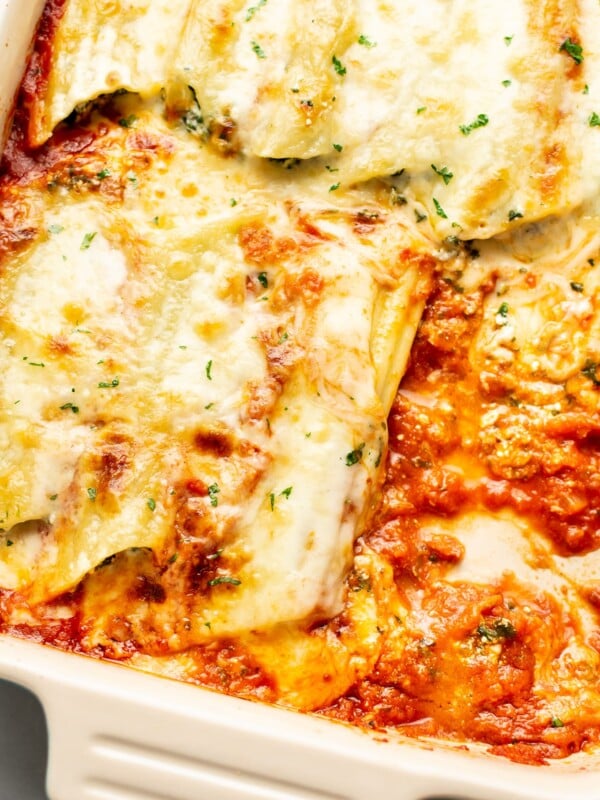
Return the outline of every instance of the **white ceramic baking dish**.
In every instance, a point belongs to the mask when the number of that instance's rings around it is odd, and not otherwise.
[[[485,754],[484,748],[385,739],[315,717],[235,699],[119,666],[53,650],[34,643],[0,636],[0,676],[26,686],[38,696],[46,712],[49,735],[48,792],[51,800],[379,800],[434,800],[600,800],[600,756],[581,755],[544,767],[521,766]],[[5,125],[43,0],[0,0],[0,125]]]

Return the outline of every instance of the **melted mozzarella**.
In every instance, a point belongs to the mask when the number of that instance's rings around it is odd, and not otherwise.
[[[415,289],[434,261],[419,261],[426,244],[407,232],[396,210],[373,205],[372,194],[339,194],[336,206],[322,202],[329,193],[303,173],[284,179],[276,168],[252,162],[230,162],[202,147],[179,125],[171,129],[152,111],[126,97],[123,114],[136,109],[135,130],[115,126],[97,143],[89,164],[79,163],[95,191],[74,191],[68,164],[58,169],[55,192],[28,190],[28,202],[37,215],[38,237],[10,266],[4,288],[4,319],[1,435],[6,442],[0,505],[6,504],[6,537],[20,538],[20,523],[41,519],[45,543],[27,563],[27,549],[19,545],[18,571],[7,547],[0,552],[5,565],[15,567],[11,582],[38,602],[69,590],[104,560],[129,548],[151,548],[159,560],[180,541],[205,541],[209,551],[223,550],[229,565],[225,582],[193,597],[192,624],[177,635],[192,642],[300,619],[331,616],[342,607],[343,578],[351,561],[353,541],[368,514],[386,443],[385,421],[395,386],[403,370],[423,301]],[[108,174],[98,177],[97,158],[107,148]],[[175,590],[157,616],[183,601]],[[181,614],[173,613],[154,627],[179,625]],[[229,443],[223,451],[210,449],[214,435]],[[364,207],[378,209],[363,220]]]
[[[68,1],[53,41],[53,55],[44,96],[37,99],[31,111],[29,135],[32,144],[39,145],[49,138],[54,128],[78,106],[103,94],[125,89],[148,96],[158,91],[165,81],[165,76],[173,55],[190,2],[186,0],[101,0],[93,3]]]

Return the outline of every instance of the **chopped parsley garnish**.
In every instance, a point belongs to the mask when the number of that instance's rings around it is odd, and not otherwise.
[[[506,79],[502,81],[502,85],[505,87],[509,87],[511,85],[512,81],[510,79]]]
[[[264,271],[259,273],[258,272],[257,279],[259,282],[264,288],[268,288],[268,279],[267,272]]]
[[[48,227],[48,232],[52,234],[57,234],[61,233],[64,229],[64,227],[58,224],[53,224]]]
[[[586,83],[582,92],[583,94],[588,95],[589,93],[589,85]]]
[[[269,495],[269,497],[270,507],[272,511],[274,510],[275,502],[275,493],[273,492],[272,491]]]
[[[487,126],[489,122],[489,117],[485,114],[479,114],[470,124],[459,125],[459,129],[465,136],[470,134],[474,130],[483,127]]]
[[[516,638],[517,632],[512,623],[507,618],[502,618],[495,620],[492,626],[482,624],[478,626],[477,631],[480,636],[488,641],[493,641],[499,639],[508,639],[510,640]]]
[[[504,39],[506,46],[509,46],[511,43],[513,39],[514,35],[509,35],[511,36],[505,36]]]
[[[110,170],[108,168],[104,168],[96,174],[96,177],[100,180],[102,180],[110,176],[111,174]]]
[[[584,287],[583,283],[574,281],[571,281],[570,284],[571,289],[576,292],[580,293],[584,291]]]
[[[238,586],[243,582],[236,578],[229,576],[219,576],[219,577],[212,579],[208,581],[208,586],[214,586],[222,584],[228,584]]]
[[[438,168],[435,164],[431,164],[431,167],[434,172],[443,179],[445,185],[447,185],[453,177],[453,173],[449,171],[447,167],[445,166]]]
[[[515,209],[511,209],[508,213],[508,220],[510,221],[514,221],[514,220],[519,218],[523,218],[523,213]]]
[[[260,59],[264,59],[266,58],[266,54],[265,53],[261,47],[256,41],[252,41],[251,45],[252,49],[256,56]]]
[[[330,186],[328,191],[330,192],[335,191],[340,188],[340,183],[338,182]]]
[[[553,717],[551,720],[550,724],[552,728],[560,728],[564,727],[564,722],[558,717]]]
[[[266,4],[267,0],[259,0],[255,5],[248,8],[246,13],[245,20],[250,21],[259,9]]]
[[[361,443],[358,447],[346,454],[345,458],[345,462],[347,466],[352,466],[358,463],[362,459],[365,443]]]
[[[504,302],[503,302],[498,309],[497,314],[501,317],[506,319],[508,315],[509,309],[508,303]]]
[[[419,116],[421,114],[426,110],[426,106],[421,106],[417,108],[416,112]]]
[[[581,64],[584,59],[582,46],[576,42],[575,42],[569,37],[563,41],[559,48],[559,52],[565,51],[577,64]]]
[[[59,494],[53,494],[49,496],[49,498],[51,501],[55,501],[57,499],[58,495]]]
[[[335,151],[340,152],[343,150],[343,145],[337,143],[333,143],[332,146]]]
[[[218,506],[218,499],[217,495],[221,492],[220,491],[218,484],[214,483],[208,487],[208,494],[210,501],[211,506],[215,507]]]
[[[332,57],[332,63],[336,73],[341,76],[344,76],[346,73],[346,68],[334,54]]]
[[[156,503],[154,499],[153,498],[149,498],[146,504],[150,511],[154,512],[156,508]]]
[[[231,198],[230,201],[230,205],[231,207],[235,207],[238,203],[238,202],[235,198]]]
[[[368,48],[372,48],[376,46],[376,42],[372,41],[367,35],[361,34],[358,38],[357,43]]]
[[[75,414],[79,412],[79,407],[71,402],[68,402],[60,406],[60,410],[66,410],[70,409]]]
[[[44,368],[45,367],[45,363],[43,362],[34,362],[30,361],[27,363],[31,366]]]
[[[172,554],[168,560],[168,563],[172,564],[176,562],[178,558],[178,553],[176,552]]]
[[[293,490],[293,486],[290,486],[285,489],[281,491],[281,495],[285,497],[288,500]]]
[[[417,224],[427,219],[427,215],[418,211],[417,209],[414,209],[415,216]]]
[[[6,546],[9,547],[13,546],[13,541],[9,539],[7,539],[6,542]]]
[[[98,384],[98,388],[114,388],[118,386],[120,382],[118,377],[116,377],[109,382],[107,381],[99,382]]]
[[[581,370],[582,374],[589,378],[593,382],[594,386],[600,386],[600,378],[598,378],[598,368],[600,365],[598,362],[595,362],[591,359],[587,359],[585,363],[584,368]]]
[[[589,118],[588,121],[590,127],[600,127],[600,115],[596,112],[592,112],[592,113]]]
[[[83,238],[80,247],[82,251],[88,250],[97,234],[95,231],[91,233],[86,233]]]
[[[432,199],[437,215],[442,218],[447,219],[447,215],[437,199],[434,196]]]
[[[212,359],[207,362],[205,369],[206,376],[208,380],[212,380],[212,377],[211,372],[213,363]]]
[[[97,489],[93,487],[89,487],[87,490],[87,494],[89,498],[92,502],[96,500],[97,494]]]
[[[131,114],[124,118],[119,119],[118,124],[122,127],[126,128],[130,128],[134,125],[137,120],[136,114]]]

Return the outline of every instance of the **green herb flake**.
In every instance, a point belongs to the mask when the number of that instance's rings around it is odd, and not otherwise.
[[[132,128],[137,120],[136,114],[131,114],[124,118],[119,119],[118,123],[121,127],[126,128]]]
[[[345,67],[337,57],[334,54],[332,57],[332,63],[336,73],[341,76],[345,75],[347,71]]]
[[[600,127],[600,115],[596,112],[592,112],[592,113],[589,118],[588,121],[590,127]]]
[[[444,219],[448,219],[447,215],[437,199],[434,197],[432,198],[436,213],[439,217],[440,217]]]
[[[217,560],[221,556],[223,552],[223,548],[219,548],[213,553],[206,556],[206,560],[213,561],[213,560]]]
[[[258,272],[257,279],[263,288],[268,288],[268,277],[267,272],[264,271],[259,273]]]
[[[358,463],[362,458],[365,444],[363,441],[358,447],[346,454],[345,459],[346,466],[352,466]]]
[[[504,302],[503,302],[498,309],[497,314],[499,316],[505,319],[507,318],[509,312],[509,308],[508,303]]]
[[[229,576],[219,576],[219,577],[212,579],[208,581],[208,586],[212,587],[223,584],[228,584],[236,586],[241,585],[242,581],[236,578]]]
[[[340,182],[338,182],[330,186],[328,191],[331,192],[336,191],[340,186]]]
[[[168,563],[172,564],[176,562],[178,558],[178,553],[176,552],[172,554],[168,560]]]
[[[446,166],[439,168],[435,164],[431,164],[431,168],[437,175],[441,177],[445,185],[449,183],[453,177],[453,173],[449,171]]]
[[[118,387],[120,382],[118,377],[116,377],[110,381],[103,381],[98,383],[98,388],[114,388]]]
[[[428,107],[424,106],[421,106],[416,109],[416,114],[419,115],[423,113],[426,109]]]
[[[262,7],[266,4],[267,0],[258,0],[256,5],[249,7],[246,12],[245,21],[250,21],[261,7]]]
[[[214,507],[218,506],[218,499],[217,495],[221,492],[218,484],[214,483],[208,487],[208,494],[210,501],[210,506]]]
[[[343,145],[337,143],[333,143],[332,145],[333,149],[337,151],[338,152],[342,152],[343,148]]]
[[[57,499],[58,495],[59,494],[53,494],[49,496],[49,498],[51,501],[55,501]]]
[[[266,54],[265,53],[261,47],[256,41],[252,41],[251,45],[252,49],[256,56],[260,59],[264,59],[266,58]]]
[[[558,717],[553,717],[551,720],[550,724],[552,728],[560,728],[564,727],[564,722]]]
[[[576,42],[575,42],[569,37],[563,41],[559,48],[559,52],[566,52],[574,61],[578,65],[582,63],[584,59],[582,46]]]
[[[427,219],[427,215],[418,211],[417,209],[414,209],[415,217],[417,223],[419,223]]]
[[[51,224],[48,228],[48,232],[51,234],[56,234],[54,235],[61,233],[64,229],[64,227],[58,224]]]
[[[600,387],[600,378],[598,378],[598,368],[600,365],[598,362],[595,362],[591,359],[587,359],[582,370],[581,369],[582,374],[591,380],[596,387]]]
[[[68,410],[70,409],[73,413],[77,414],[79,411],[79,407],[71,402],[68,402],[60,406],[60,410]]]
[[[40,367],[44,368],[45,367],[45,363],[43,362],[35,362],[29,361],[28,364],[33,367]]]
[[[520,218],[523,218],[523,213],[515,209],[511,209],[508,213],[508,221],[513,221]]]
[[[376,42],[372,41],[367,35],[361,34],[358,38],[358,44],[368,48],[372,48],[376,46]]]
[[[271,511],[273,511],[275,506],[275,494],[276,493],[272,492],[269,495],[269,499]]]
[[[93,487],[89,487],[87,490],[87,494],[90,500],[93,502],[96,500],[97,496],[97,489]]]
[[[287,499],[289,499],[290,496],[293,490],[293,486],[290,486],[283,490],[279,493]]]
[[[212,381],[212,376],[211,374],[213,362],[211,358],[207,363],[205,367],[205,371],[207,379],[211,381]]]
[[[586,83],[582,92],[584,95],[588,95],[589,93],[589,85]]]
[[[13,546],[13,541],[9,539],[7,539],[6,542],[6,546],[9,547]]]
[[[96,174],[96,178],[100,180],[103,180],[111,175],[111,171],[107,168],[104,168]]]
[[[467,124],[459,125],[460,131],[466,136],[470,134],[474,130],[487,126],[489,122],[488,116],[484,114],[479,114],[471,123]]]
[[[510,86],[512,83],[513,82],[509,79],[506,79],[502,81],[502,85],[506,88]]]
[[[514,37],[514,35],[509,35],[511,36],[505,36],[504,39],[505,45],[508,46],[511,44]]]
[[[517,632],[510,620],[505,618],[501,618],[494,621],[492,625],[488,625],[482,624],[477,627],[477,634],[488,641],[492,641],[500,639],[512,640],[517,637]]]
[[[238,202],[235,198],[231,198],[230,201],[230,205],[231,207],[235,207],[238,203]]]
[[[156,503],[154,499],[149,497],[146,503],[146,504],[150,511],[154,512],[156,508]]]
[[[576,292],[581,293],[584,291],[584,287],[583,283],[574,281],[571,281],[570,284],[571,289]]]
[[[80,246],[80,250],[84,251],[90,248],[93,241],[97,234],[95,231],[91,233],[86,233],[83,238]]]

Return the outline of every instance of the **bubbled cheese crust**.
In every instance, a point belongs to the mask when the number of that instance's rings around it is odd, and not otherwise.
[[[228,161],[199,143],[180,121],[168,126],[160,109],[124,97],[114,115],[134,119],[129,127],[102,120],[92,124],[93,138],[74,169],[69,157],[58,158],[51,171],[18,192],[32,233],[31,243],[6,265],[3,286],[3,410],[0,431],[7,443],[1,485],[2,525],[13,544],[1,554],[14,571],[8,583],[39,602],[73,589],[83,577],[107,559],[132,547],[152,550],[170,596],[154,626],[174,647],[292,620],[329,617],[341,608],[344,575],[352,558],[352,544],[368,513],[386,448],[386,417],[422,307],[418,284],[430,274],[434,261],[425,252],[427,243],[409,232],[399,211],[379,204],[372,193],[344,193],[335,198],[308,174],[291,179],[276,165]],[[35,554],[18,534],[19,526],[37,519],[44,545]]]

